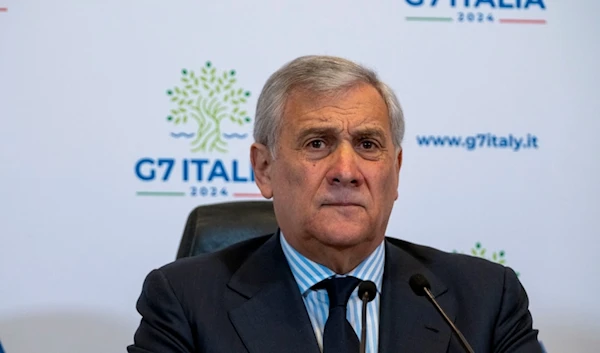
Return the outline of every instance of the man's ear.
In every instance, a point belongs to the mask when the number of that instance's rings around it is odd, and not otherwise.
[[[394,200],[397,200],[398,198],[398,192],[399,178],[399,174],[400,172],[403,159],[403,151],[401,148],[397,153],[396,167],[397,179],[398,181],[396,187],[395,196]]]
[[[271,169],[273,160],[270,151],[265,145],[257,143],[253,143],[250,152],[250,158],[255,177],[255,181],[264,198],[270,199],[273,195],[273,191],[271,181]]]

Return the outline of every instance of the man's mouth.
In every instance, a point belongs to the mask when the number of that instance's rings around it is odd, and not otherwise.
[[[329,206],[346,207],[352,207],[350,206],[362,207],[362,204],[351,202],[327,202],[329,203],[324,203],[323,206]]]

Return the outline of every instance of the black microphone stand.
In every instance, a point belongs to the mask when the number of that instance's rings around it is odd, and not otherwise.
[[[424,287],[423,289],[429,301],[433,304],[440,315],[442,315],[445,320],[450,326],[457,335],[460,343],[466,351],[470,353],[475,353],[465,338],[462,334],[456,327],[454,324],[447,316],[435,300],[432,294],[428,288]]]
[[[366,342],[367,310],[367,303],[373,300],[377,294],[377,289],[375,283],[371,281],[363,281],[359,286],[358,295],[363,303],[362,307],[362,311],[360,349],[360,353],[366,353]]]
[[[366,353],[366,326],[367,322],[366,318],[367,314],[367,304],[369,301],[369,296],[368,292],[365,292],[361,298],[363,303],[362,308],[362,319],[361,332],[360,349],[360,353]]]

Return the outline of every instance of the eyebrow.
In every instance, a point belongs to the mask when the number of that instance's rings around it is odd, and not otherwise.
[[[297,142],[301,142],[307,137],[313,135],[317,136],[321,136],[334,135],[340,132],[342,129],[331,127],[324,126],[320,127],[309,127],[301,130],[301,131],[297,138]],[[377,127],[359,127],[354,129],[351,134],[355,138],[367,138],[369,137],[376,138],[382,141],[385,141],[385,133],[381,128]]]
[[[369,137],[377,138],[382,141],[385,141],[385,133],[381,128],[377,127],[357,127],[352,133],[352,135],[362,137],[362,138]]]
[[[334,135],[340,131],[342,130],[337,128],[332,127],[328,127],[322,126],[324,127],[309,127],[301,130],[300,134],[298,135],[297,140],[298,142],[302,142],[306,137],[313,135],[317,136]]]

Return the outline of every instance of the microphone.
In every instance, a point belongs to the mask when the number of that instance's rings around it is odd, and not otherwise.
[[[359,284],[358,293],[359,298],[363,301],[362,310],[361,338],[360,345],[360,353],[366,353],[366,333],[367,319],[366,321],[367,313],[367,303],[373,300],[377,293],[376,286],[374,282],[370,281],[363,281]]]
[[[429,301],[433,304],[438,312],[442,315],[446,322],[451,328],[456,335],[457,335],[462,346],[466,351],[470,353],[475,353],[463,335],[448,317],[436,301],[430,291],[431,286],[429,282],[425,276],[421,274],[414,274],[409,280],[409,284],[414,293],[418,296],[426,296]]]

